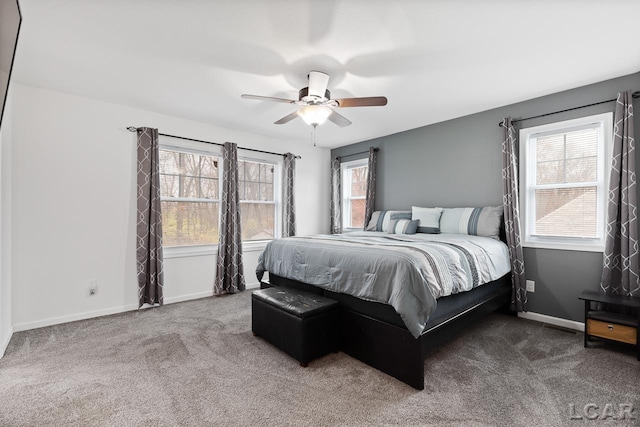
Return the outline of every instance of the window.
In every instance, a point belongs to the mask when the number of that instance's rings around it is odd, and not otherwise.
[[[612,114],[608,113],[520,130],[520,149],[522,222],[524,238],[523,245],[530,247],[593,251],[602,251],[604,247],[604,231],[606,216],[606,197],[608,173],[608,155],[612,132]]]
[[[280,224],[276,219],[276,210],[277,206],[275,194],[275,177],[278,173],[278,165],[259,161],[242,160],[238,162],[239,196],[241,203],[241,228],[243,241],[270,240],[276,236],[276,224]]]
[[[366,185],[368,169],[368,158],[341,163],[342,181],[341,185],[342,189],[343,229],[363,229],[364,225],[366,201]]]
[[[219,181],[219,158],[215,156],[162,148],[159,152],[160,163],[159,167],[160,171],[161,201],[163,225],[163,246],[169,246],[211,245],[218,241],[219,207],[220,186]]]
[[[220,206],[222,158],[216,150],[204,152],[189,148],[176,147],[162,145],[159,151],[160,168],[161,201],[163,221],[163,246],[168,247],[184,247],[177,252],[183,254],[199,253],[200,249],[193,252],[185,247],[216,245],[219,239]],[[241,215],[242,241],[270,240],[280,236],[281,205],[279,196],[281,167],[277,160],[240,158],[238,162],[238,181]]]

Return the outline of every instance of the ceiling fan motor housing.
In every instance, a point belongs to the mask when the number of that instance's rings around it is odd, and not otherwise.
[[[310,88],[306,87],[299,90],[299,100],[309,104],[317,104],[325,102],[330,99],[330,92],[327,88],[325,91],[324,97],[319,97],[315,95],[309,95],[309,89]]]

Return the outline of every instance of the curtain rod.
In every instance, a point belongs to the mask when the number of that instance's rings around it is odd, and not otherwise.
[[[224,144],[209,141],[201,140],[162,133],[158,133],[158,135],[180,139],[203,143],[216,145],[223,146]],[[255,149],[250,148],[238,147],[238,149],[255,152],[275,155],[282,156],[286,156],[286,154],[272,152]],[[131,132],[136,132],[137,128],[133,126],[130,126],[126,128]],[[293,157],[297,159],[301,159],[301,156],[297,155]]]
[[[612,99],[608,100],[585,105],[580,106],[558,111],[548,113],[530,117],[520,119],[512,120],[512,123],[514,123],[533,119],[561,113],[593,106],[617,101],[617,99]],[[640,91],[635,91],[632,95],[633,98],[640,98]],[[499,127],[503,127],[504,121],[500,121],[498,125]]]
[[[356,155],[369,153],[368,149],[367,151],[365,151],[349,154],[341,156],[336,156],[335,160],[336,159],[338,160],[342,158],[354,156]],[[375,149],[374,147],[374,152],[378,152],[379,150],[380,149],[376,147]]]

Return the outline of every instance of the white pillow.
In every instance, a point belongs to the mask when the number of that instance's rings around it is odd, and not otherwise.
[[[442,214],[443,208],[425,208],[412,206],[412,220],[418,220],[420,221],[417,232],[419,233],[440,234],[440,218]]]

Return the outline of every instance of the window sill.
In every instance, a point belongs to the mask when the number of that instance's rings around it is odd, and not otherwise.
[[[197,246],[187,246],[163,247],[163,255],[164,259],[179,258],[185,257],[204,256],[209,256],[217,254],[217,245],[199,245]]]
[[[216,256],[218,245],[199,245],[197,246],[165,247],[163,247],[163,255],[164,259],[203,256]],[[264,240],[260,241],[250,241],[242,243],[243,249],[243,253],[254,252],[260,252],[264,250],[266,246],[271,240]]]
[[[243,249],[243,253],[246,252],[260,252],[264,250],[269,242],[273,241],[271,240],[262,240],[258,241],[250,241],[244,242],[242,243]]]
[[[593,252],[597,252],[604,253],[604,245],[600,244],[583,244],[571,243],[549,242],[525,242],[521,245],[525,248],[545,249],[560,250],[572,251]]]

